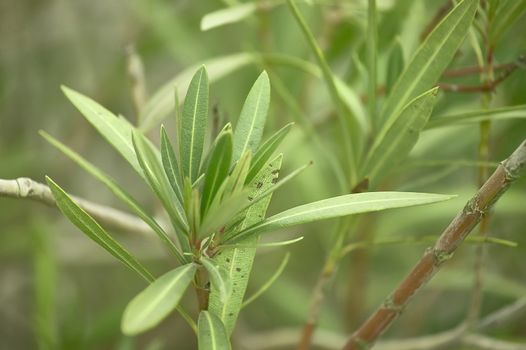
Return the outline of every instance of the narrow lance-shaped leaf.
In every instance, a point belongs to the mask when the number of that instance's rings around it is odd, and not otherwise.
[[[96,178],[112,191],[112,193],[130,208],[137,215],[152,228],[153,231],[159,236],[161,240],[169,250],[178,259],[180,263],[184,263],[185,260],[180,251],[161,226],[156,222],[154,218],[145,211],[137,201],[112,179],[107,175],[90,163],[77,153],[50,135],[43,131],[39,133],[51,144],[62,152],[81,167]]]
[[[224,326],[220,319],[212,313],[207,311],[201,311],[199,315],[198,324],[198,350],[230,350],[231,348],[230,342]]]
[[[504,33],[515,24],[516,20],[520,18],[526,11],[526,0],[506,0],[504,1],[500,1],[500,5],[497,10],[496,14],[494,18],[494,24],[490,28],[490,43],[494,45],[498,43]]]
[[[128,335],[135,335],[154,327],[170,314],[178,305],[185,291],[193,279],[197,266],[194,264],[188,264],[179,267],[166,273],[157,279],[130,301],[124,312],[121,324],[122,332]]]
[[[413,56],[395,85],[391,93],[386,100],[382,113],[382,119],[383,121],[395,118],[399,111],[412,99],[432,87],[438,80],[451,61],[455,53],[463,41],[468,31],[474,17],[478,4],[478,0],[463,0],[442,20],[421,45]]]
[[[247,150],[241,157],[237,162],[232,171],[225,182],[225,186],[224,190],[217,194],[216,198],[220,198],[224,195],[229,195],[239,193],[243,188],[251,167],[252,155],[251,151]]]
[[[184,251],[189,251],[189,245],[185,233],[188,229],[188,224],[181,204],[175,195],[170,185],[162,167],[160,157],[153,145],[139,132],[134,132],[132,138],[134,147],[140,164],[145,174],[146,180],[161,202],[166,210],[175,228],[180,243]]]
[[[367,37],[366,41],[367,53],[368,89],[368,99],[367,101],[370,119],[376,120],[376,111],[377,77],[378,46],[377,9],[376,0],[368,0],[368,4]]]
[[[185,99],[179,133],[180,151],[180,158],[183,172],[183,176],[189,177],[192,183],[199,177],[198,171],[200,167],[208,121],[208,99],[209,91],[208,78],[206,70],[203,65],[195,74],[191,82]]]
[[[151,129],[164,119],[175,107],[174,94],[174,85],[176,88],[176,96],[184,96],[191,80],[196,70],[201,66],[199,65],[188,68],[178,74],[157,90],[147,102],[141,112],[143,123],[139,128],[145,132]],[[254,54],[246,52],[212,58],[204,62],[208,72],[210,81],[212,83],[251,63],[258,62],[258,57]]]
[[[493,121],[509,119],[521,119],[526,118],[526,105],[520,105],[516,106],[506,107],[488,109],[465,112],[454,113],[442,116],[433,117],[426,125],[426,129],[448,126],[455,126],[469,124],[477,124],[483,121],[489,120]]]
[[[211,289],[218,292],[221,301],[224,303],[231,294],[232,290],[232,284],[228,273],[222,266],[218,266],[214,261],[204,256],[201,258],[201,262],[207,271],[208,273],[211,284]]]
[[[178,162],[168,136],[164,127],[165,126],[161,126],[161,154],[162,164],[167,177],[170,184],[173,190],[180,202],[182,202],[182,179],[180,173]]]
[[[407,207],[434,203],[444,201],[452,198],[455,196],[445,195],[407,192],[368,192],[362,193],[345,195],[314,202],[289,209],[266,219],[254,225],[243,230],[233,237],[228,243],[238,242],[254,235],[261,233],[312,222],[362,213],[379,211],[389,209]]]
[[[93,126],[124,158],[135,170],[139,174],[143,177],[142,169],[137,161],[131,140],[132,126],[116,116],[111,112],[93,100],[67,87],[62,86],[62,90],[66,96]]]
[[[274,178],[271,186],[268,187],[264,190],[256,192],[254,197],[250,196],[250,200],[242,207],[240,208],[240,212],[245,210],[263,200],[274,193],[277,190],[295,178],[311,165],[313,164],[310,162],[293,171],[283,178],[277,182],[277,177]],[[230,228],[227,228],[222,239],[227,241],[235,232],[231,232]],[[257,180],[254,184],[258,186],[262,187],[263,182]]]
[[[390,50],[387,63],[386,82],[385,86],[386,94],[389,95],[400,75],[404,69],[405,65],[405,60],[404,56],[403,47],[399,37],[396,38]]]
[[[250,182],[267,163],[274,152],[281,143],[288,133],[294,123],[289,123],[275,133],[266,141],[261,146],[257,151],[254,156],[251,164],[249,173],[246,177],[246,183]]]
[[[357,173],[357,158],[363,142],[363,135],[359,132],[360,128],[360,124],[356,116],[348,109],[336,84],[336,79],[324,55],[313,34],[299,10],[294,0],[287,0],[287,3],[293,15],[319,64],[324,79],[326,83],[332,101],[336,110],[336,114],[339,120],[342,135],[344,158],[346,163],[345,167],[350,179],[351,184],[356,181]]]
[[[234,132],[234,143],[233,160],[237,161],[244,152],[248,149],[254,154],[258,147],[261,139],[269,108],[270,100],[270,82],[267,74],[264,70],[254,84],[247,97],[244,104]]]
[[[148,281],[152,281],[153,277],[149,271],[133,256],[107,233],[96,221],[77,204],[72,200],[70,196],[51,179],[46,176],[46,180],[60,210],[72,223],[90,238],[129,268]]]
[[[249,17],[250,15],[254,14],[257,9],[257,3],[253,2],[238,4],[225,8],[207,14],[201,19],[200,26],[201,30],[205,31],[228,24],[238,22]]]
[[[216,291],[212,290],[209,298],[209,308],[210,312],[218,316],[223,322],[228,334],[232,333],[239,313],[241,308],[252,267],[256,251],[254,247],[258,241],[258,235],[253,235],[240,243],[249,247],[226,247],[221,250],[221,254],[217,254],[213,257],[219,266],[223,266],[228,270],[231,281],[234,287],[230,296],[226,302],[222,302],[220,294]],[[249,185],[250,191],[249,195],[254,198],[270,188],[277,179],[283,157],[279,155],[265,166]],[[255,224],[263,219],[271,198],[270,194],[240,214],[242,220],[236,229],[237,232]]]
[[[377,183],[381,175],[385,175],[389,172],[389,168],[406,157],[417,142],[420,133],[426,124],[430,116],[436,100],[436,96],[439,88],[435,88],[412,100],[393,120],[391,124],[385,124],[376,139],[366,160],[364,167],[364,177],[369,178],[373,186]]]
[[[201,166],[199,172],[201,174],[200,177],[204,180],[210,160],[212,156],[214,149],[218,142],[225,132],[229,131],[232,132],[232,124],[228,121],[218,133],[209,149],[204,158],[201,162]],[[198,183],[199,177],[198,180],[194,180],[194,184]]]
[[[213,146],[212,151],[205,174],[201,206],[201,212],[206,213],[218,190],[227,176],[231,165],[233,141],[232,138],[232,130],[229,128],[220,133],[217,140]]]

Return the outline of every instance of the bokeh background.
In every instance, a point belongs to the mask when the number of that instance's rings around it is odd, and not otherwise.
[[[45,142],[37,133],[41,128],[54,135],[117,179],[151,209],[161,208],[138,177],[67,101],[60,89],[62,83],[89,96],[116,113],[121,113],[134,123],[136,118],[127,66],[127,48],[133,45],[144,65],[147,92],[150,96],[160,87],[185,69],[218,57],[235,54],[279,54],[315,62],[288,9],[280,2],[263,8],[239,22],[206,31],[199,30],[202,16],[226,6],[226,0],[153,0],[1,0],[0,5],[0,178],[8,179],[25,176],[42,182],[49,174],[68,191],[97,202],[123,209],[111,193]],[[143,283],[80,233],[55,210],[31,201],[0,198],[0,349],[193,349],[196,345],[191,331],[180,318],[170,318],[155,330],[134,339],[122,336],[119,329],[120,317],[127,302],[144,287]],[[338,146],[330,143],[338,129],[323,81],[287,65],[251,58],[211,85],[211,103],[222,120],[235,122],[249,87],[263,68],[269,69],[273,92],[266,136],[292,120],[297,124],[282,147],[285,173],[313,159],[314,165],[290,185],[275,194],[269,213],[340,193],[326,152],[337,152]],[[458,194],[455,200],[431,206],[396,210],[364,218],[364,227],[352,237],[394,238],[436,236],[477,188],[477,169],[478,125],[426,130],[406,163],[402,164],[382,187],[386,189]],[[235,348],[262,349],[269,339],[293,337],[290,332],[302,326],[307,313],[310,295],[326,255],[333,223],[329,221],[274,234],[272,240],[303,234],[306,239],[290,247],[262,249],[257,256],[248,294],[260,287],[272,274],[287,251],[291,252],[290,262],[281,277],[262,297],[242,311],[234,338]],[[319,327],[326,331],[327,344],[349,333],[379,303],[421,255],[426,244],[406,244],[371,247],[346,257],[328,290]],[[483,310],[483,315],[526,295],[526,182],[523,178],[498,203],[491,220],[490,235],[519,243],[516,249],[500,245],[488,245]],[[475,245],[466,243],[431,284],[419,294],[385,338],[416,336],[446,330],[458,324],[465,316],[471,292]],[[334,69],[362,98],[367,88],[363,64],[366,15],[366,1],[323,0],[300,6]],[[396,35],[400,37],[407,58],[414,51],[426,26],[444,1],[379,1],[379,82],[385,81],[386,59]],[[526,136],[526,120],[502,120],[491,125],[491,161],[502,161]],[[157,273],[174,265],[152,239],[124,232],[114,232],[115,236]],[[504,36],[495,51],[496,62],[511,62],[526,51],[526,20],[523,15]],[[526,104],[526,71],[519,69],[495,90],[492,106]],[[432,116],[480,108],[480,94],[443,94]],[[494,335],[515,340],[526,339],[526,314],[496,331]],[[476,64],[470,45],[464,44],[452,65],[464,66]],[[313,128],[328,148],[321,149],[309,134]],[[189,294],[183,302],[195,310],[195,297]],[[461,81],[466,84],[479,84],[478,75]],[[173,131],[173,112],[164,122]],[[278,92],[276,88],[287,91],[293,103]],[[150,136],[157,139],[157,126]]]

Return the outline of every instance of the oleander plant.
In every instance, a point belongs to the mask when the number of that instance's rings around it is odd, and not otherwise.
[[[372,349],[525,349],[526,294],[523,232],[525,190],[523,176],[526,162],[526,78],[526,39],[517,34],[526,24],[525,0],[446,0],[434,2],[308,0],[189,2],[173,5],[163,1],[136,0],[126,5],[147,30],[126,51],[126,67],[115,63],[117,73],[97,67],[106,78],[86,90],[81,80],[64,79],[56,110],[70,102],[79,122],[56,116],[36,124],[43,139],[82,170],[72,170],[47,147],[30,152],[54,156],[16,163],[0,178],[0,196],[33,200],[58,209],[70,222],[46,223],[52,215],[0,203],[0,219],[5,220],[0,257],[25,253],[32,258],[31,298],[31,327],[19,326],[6,301],[6,319],[15,321],[4,337],[7,348],[72,349],[342,349],[347,350]],[[167,50],[180,65],[178,74],[166,81],[165,64],[162,57]],[[32,161],[45,183],[18,176]],[[78,58],[91,57],[90,44],[75,38]],[[106,96],[120,96],[122,90],[132,94],[128,109]],[[112,29],[94,29],[111,52]],[[7,215],[21,218],[19,232],[34,232],[23,242]],[[0,285],[17,287],[16,274],[4,274]],[[118,85],[121,70],[128,70],[127,90]],[[149,94],[150,73],[162,86]],[[15,143],[15,133],[0,132],[7,144]],[[93,3],[94,18],[109,9]],[[0,295],[9,300],[10,289],[0,286]],[[115,176],[106,171],[105,167],[121,167]],[[34,107],[19,102],[21,112]],[[122,24],[140,31],[141,25]],[[17,124],[8,119],[5,130]],[[222,55],[210,58],[208,50]]]

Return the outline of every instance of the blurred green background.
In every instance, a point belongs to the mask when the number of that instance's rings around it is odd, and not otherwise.
[[[285,5],[279,2],[237,23],[202,32],[199,25],[203,15],[226,6],[222,1],[102,0],[4,0],[0,2],[0,178],[29,177],[42,182],[47,173],[73,194],[122,209],[120,203],[103,187],[51,147],[37,134],[40,129],[48,131],[115,177],[151,208],[161,208],[147,189],[119,157],[66,100],[60,90],[61,83],[86,94],[114,112],[136,121],[127,66],[126,48],[133,44],[143,62],[149,96],[180,71],[220,56],[244,52],[282,54],[313,61],[308,48]],[[144,287],[142,282],[74,228],[55,210],[34,202],[0,198],[0,349],[194,349],[196,340],[183,320],[171,317],[155,330],[134,339],[122,336],[119,329],[120,316],[127,302]],[[211,104],[222,119],[235,122],[249,87],[263,68],[269,69],[273,90],[271,110],[266,135],[292,120],[298,123],[282,147],[285,173],[313,159],[314,165],[290,185],[275,194],[269,213],[305,202],[340,194],[326,150],[337,153],[338,145],[330,142],[338,128],[331,115],[332,105],[322,81],[299,70],[269,61],[253,60],[211,85]],[[360,230],[374,232],[377,238],[437,236],[477,188],[477,169],[469,162],[477,158],[478,125],[434,129],[423,133],[409,160],[383,185],[384,189],[459,194],[455,200],[431,206],[396,210],[368,216]],[[272,235],[274,240],[300,233],[306,238],[292,247],[264,249],[258,254],[248,294],[256,290],[274,272],[286,251],[291,251],[291,262],[271,289],[242,312],[234,338],[235,348],[257,348],[260,332],[296,329],[305,321],[310,295],[330,244],[331,221]],[[328,292],[319,327],[338,335],[346,335],[385,297],[423,252],[425,245],[379,246],[349,255],[344,261]],[[491,220],[490,235],[518,242],[518,247],[488,246],[483,315],[526,294],[526,236],[525,226],[526,182],[523,178],[499,201]],[[465,244],[432,283],[417,296],[386,337],[407,337],[442,331],[457,325],[465,316],[472,285],[473,245]],[[301,7],[336,73],[347,81],[360,97],[367,89],[363,71],[366,1],[326,1]],[[419,36],[444,1],[382,1],[378,1],[380,14],[379,33],[379,81],[385,81],[386,58],[396,35],[400,36],[407,59],[419,44]],[[491,160],[500,161],[510,153],[526,136],[526,121],[519,119],[494,122],[491,134]],[[158,273],[172,266],[155,240],[118,231],[114,235]],[[519,70],[497,88],[493,96],[493,107],[526,104],[526,71]],[[526,20],[523,15],[494,51],[497,62],[510,62],[526,51]],[[442,94],[432,117],[449,112],[479,109],[480,94]],[[497,335],[511,339],[526,339],[526,314],[520,319],[496,331]],[[475,65],[476,61],[467,42],[458,53],[453,66]],[[327,148],[323,150],[311,137],[308,130],[314,126]],[[195,310],[195,297],[188,294],[184,303]],[[288,91],[294,103],[290,104],[277,90]],[[172,127],[174,116],[172,112],[164,123]],[[478,84],[477,76],[462,83]]]

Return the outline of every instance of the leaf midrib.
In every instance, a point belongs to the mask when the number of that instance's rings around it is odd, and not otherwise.
[[[258,115],[259,109],[259,107],[263,90],[261,86],[260,88],[259,86],[258,97],[256,101],[256,105],[254,111],[253,116],[249,130],[249,131],[242,149],[240,153],[242,155],[246,149],[250,140],[250,138],[254,130],[254,126]]]
[[[190,264],[186,268],[182,269],[172,282],[168,284],[168,285],[165,289],[158,293],[154,301],[150,303],[148,307],[142,309],[142,310],[135,319],[143,319],[150,313],[153,308],[157,307],[158,303],[165,297],[173,286],[179,282],[182,277],[186,275],[187,271],[194,267]],[[138,323],[144,323],[142,321]]]
[[[340,207],[347,206],[367,204],[378,202],[385,202],[387,199],[376,199],[363,201],[358,203],[343,203],[321,208],[314,208],[310,210],[299,212],[291,215],[285,216],[278,214],[270,218],[259,226],[255,226],[251,231],[255,229],[265,227],[285,219],[290,219],[298,216],[307,215],[311,214],[317,211],[323,211],[336,209]],[[404,201],[409,200],[415,197],[407,197],[405,198],[399,198],[389,199],[388,202]],[[413,205],[429,203],[427,200],[431,200],[433,198],[437,199],[440,197],[431,197],[426,199],[426,201],[416,203]],[[446,199],[447,195],[443,198]],[[249,233],[249,230],[245,231]],[[347,214],[352,215],[353,213]],[[385,209],[384,207],[380,209]]]
[[[203,74],[203,70],[200,71],[200,72],[196,94],[194,104],[194,109],[192,117],[192,126],[190,143],[189,166],[189,176],[191,180],[192,178],[193,166],[193,157],[194,141],[196,118],[198,106],[199,97],[201,88],[201,82]]]
[[[466,8],[462,14],[458,18],[454,25],[452,25],[450,30],[440,43],[437,49],[435,49],[433,55],[426,62],[423,67],[419,72],[416,78],[412,79],[413,82],[408,89],[405,89],[405,93],[402,94],[402,97],[397,100],[399,101],[392,110],[391,113],[395,113],[403,104],[403,102],[407,100],[410,95],[414,93],[414,90],[420,81],[425,71],[426,71],[440,51],[440,48],[443,47],[445,42],[449,39],[464,17],[465,13],[470,9],[470,6],[466,6]],[[393,90],[397,89],[399,84],[402,84],[400,79]],[[408,65],[408,70],[411,65],[412,61]],[[415,57],[419,54],[421,50],[418,51]],[[391,96],[395,96],[394,94]],[[463,1],[469,1],[465,0]]]

